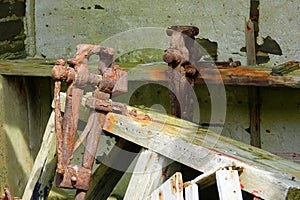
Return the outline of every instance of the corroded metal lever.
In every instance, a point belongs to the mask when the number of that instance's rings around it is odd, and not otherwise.
[[[112,103],[110,99],[112,95],[116,95],[127,92],[127,72],[121,70],[119,66],[115,64],[114,57],[114,49],[104,47],[97,45],[85,44],[77,45],[77,51],[74,57],[67,60],[68,67],[65,66],[65,61],[61,59],[56,61],[56,65],[52,68],[52,76],[55,81],[54,95],[55,107],[55,126],[57,141],[57,149],[58,161],[56,173],[56,186],[66,188],[77,189],[76,199],[84,199],[90,184],[92,175],[92,169],[97,148],[102,129],[107,113],[112,111]],[[94,89],[92,96],[87,99],[86,106],[90,108],[90,115],[86,127],[75,143],[75,138],[77,131],[77,126],[79,115],[79,111],[85,86],[92,85]],[[81,166],[71,164],[73,153],[83,141],[86,137],[85,152],[84,150],[83,161]],[[60,98],[61,82],[66,82],[67,86],[65,108],[64,115],[62,118],[61,111]],[[99,65],[96,73],[89,73],[88,62],[91,55],[99,55]]]

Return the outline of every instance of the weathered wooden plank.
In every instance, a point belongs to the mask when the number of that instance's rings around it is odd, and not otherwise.
[[[54,112],[52,112],[49,119],[43,138],[42,144],[39,152],[36,158],[28,181],[24,191],[22,199],[46,199],[52,183],[54,177],[56,166],[56,161],[55,157],[56,151],[55,133],[54,116]]]
[[[248,97],[249,109],[250,127],[249,126],[250,134],[250,143],[251,145],[256,147],[261,148],[261,143],[260,124],[260,100],[260,91],[258,87],[252,87],[252,86],[248,88]]]
[[[208,130],[204,129],[193,123],[165,115],[154,112],[148,110],[147,113],[152,120],[144,120],[116,114],[112,113],[108,114],[104,129],[105,130],[114,134],[151,150],[175,161],[182,163],[202,172],[207,175],[207,179],[199,180],[201,184],[207,185],[211,183],[213,176],[210,175],[220,168],[233,165],[244,170],[240,176],[242,189],[263,198],[271,199],[273,198],[284,199],[289,189],[294,187],[300,189],[300,165],[265,151],[232,139],[218,135]],[[60,100],[64,102],[63,93]],[[81,113],[85,112],[84,106]],[[138,108],[138,112],[142,112]]]
[[[200,175],[194,179],[190,181],[184,183],[185,188],[186,187],[190,185],[196,184],[200,186],[201,186],[202,189],[207,187],[210,186],[216,182],[215,174],[217,170],[218,170],[223,167],[218,166],[214,166],[216,167],[212,168],[204,173]],[[224,167],[226,167],[225,164]]]
[[[49,79],[25,77],[21,77],[1,76],[0,90],[2,98],[1,99],[1,117],[0,121],[1,125],[1,133],[3,141],[3,149],[7,152],[3,156],[4,165],[2,165],[3,171],[3,179],[5,179],[5,187],[9,187],[11,193],[16,196],[22,196],[35,159],[39,151],[46,125],[52,109],[46,104],[40,104],[41,101],[46,102],[52,101],[49,88],[47,86]]]
[[[185,200],[199,200],[199,196],[198,185],[196,184],[192,184],[184,188],[185,192]]]
[[[111,113],[107,116],[107,120],[104,129],[125,139],[133,142],[174,160],[189,166],[204,173],[214,168],[226,165],[234,165],[243,169],[243,172],[240,177],[242,188],[250,193],[261,191],[257,195],[263,198],[271,199],[273,198],[284,199],[290,187],[300,188],[300,165],[274,155],[265,151],[237,141],[227,138],[221,136],[200,128],[195,124],[185,121],[156,113],[148,113],[153,120],[148,121],[135,119]]]
[[[260,124],[260,115],[259,92],[259,88],[257,87],[249,87],[248,90],[248,97],[250,113],[250,141],[251,145],[261,148]],[[254,26],[250,18],[246,24],[246,31],[245,29],[246,39],[247,65],[256,65],[256,45],[254,33]]]
[[[216,173],[216,178],[219,195],[219,199],[222,200],[243,200],[240,185],[238,171],[236,170],[228,169],[221,169],[223,170],[218,170]]]
[[[246,39],[246,43],[247,61],[247,65],[256,65],[256,50],[255,46],[256,42],[255,43],[254,29],[254,25],[250,18],[246,23],[245,30]]]
[[[149,150],[142,149],[136,164],[131,178],[124,197],[124,200],[143,200],[147,198],[153,191],[161,185],[162,181],[162,174],[163,168],[172,162],[171,160],[167,158]]]
[[[205,68],[200,68],[198,77],[196,77],[195,82],[197,84],[215,84],[236,85],[253,86],[276,87],[285,87],[300,88],[300,69],[286,76],[274,76],[270,75],[273,66],[267,67],[245,67],[245,66],[234,68],[221,68],[216,66],[215,68],[203,67]],[[54,60],[34,59],[26,59],[22,60],[4,61],[0,62],[0,74],[3,75],[26,76],[30,76],[51,77],[50,71],[54,65]],[[128,81],[168,81],[168,77],[166,71],[168,66],[161,64],[146,66],[140,66],[135,64],[125,63],[120,63],[118,64],[129,72]],[[92,63],[88,65],[91,72],[97,71],[97,63]]]
[[[151,200],[159,200],[163,199],[174,200],[184,200],[183,197],[183,187],[182,176],[180,172],[177,172],[165,182],[157,189],[146,199]]]

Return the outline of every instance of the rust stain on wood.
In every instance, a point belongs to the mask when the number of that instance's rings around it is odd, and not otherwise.
[[[162,191],[159,191],[159,200],[164,200],[164,196]]]
[[[111,132],[113,130],[115,118],[114,119],[114,115],[108,115],[106,119],[105,128],[106,131]]]

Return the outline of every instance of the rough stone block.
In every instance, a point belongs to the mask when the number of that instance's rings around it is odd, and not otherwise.
[[[0,41],[7,40],[7,39],[11,39],[22,32],[24,29],[23,25],[23,21],[20,19],[21,20],[16,20],[10,21],[0,22],[0,28],[1,32],[0,37]]]

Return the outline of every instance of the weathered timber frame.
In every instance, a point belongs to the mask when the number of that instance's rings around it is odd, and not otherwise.
[[[146,148],[170,159],[186,165],[201,172],[211,174],[206,180],[198,183],[201,187],[206,187],[214,183],[214,173],[219,169],[230,166],[236,169],[240,172],[240,177],[241,187],[243,190],[265,199],[285,199],[289,191],[295,189],[300,193],[300,165],[265,151],[238,141],[228,138],[219,135],[202,128],[195,124],[184,120],[168,116],[153,112],[147,114],[154,120],[149,120],[139,119],[114,113],[108,113],[103,129],[117,136]],[[81,107],[82,120],[86,120],[87,114],[84,110],[84,106]],[[149,127],[161,127],[156,130],[146,128],[151,124]],[[62,94],[61,101],[64,101]],[[128,107],[129,111],[133,107]],[[143,112],[141,109],[137,112]]]

